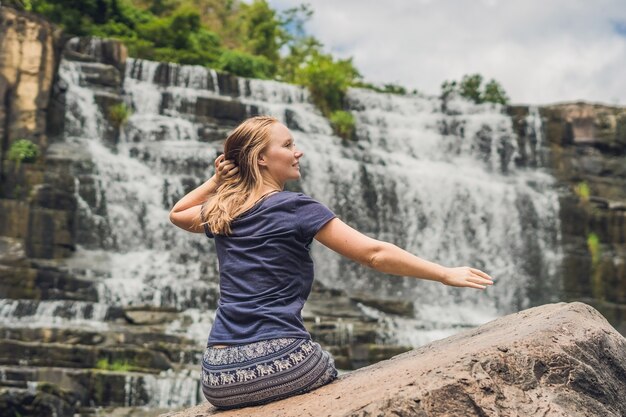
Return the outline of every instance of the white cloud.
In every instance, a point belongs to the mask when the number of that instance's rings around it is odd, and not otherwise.
[[[437,94],[444,79],[459,79],[462,75],[476,72],[499,81],[515,103],[546,103],[562,101],[581,100],[626,104],[626,37],[615,29],[619,22],[626,22],[626,0],[598,0],[594,2],[582,0],[534,0],[518,1],[486,0],[479,1],[463,0],[388,0],[384,1],[350,0],[308,0],[315,13],[307,29],[325,44],[326,49],[341,57],[352,56],[357,67],[368,82],[397,82],[411,89],[415,88],[428,94]],[[269,0],[273,7],[282,9],[302,4],[298,0]]]

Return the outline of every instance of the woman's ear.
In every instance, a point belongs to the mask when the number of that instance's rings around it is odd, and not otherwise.
[[[267,165],[264,154],[259,154],[259,156],[257,162],[259,165],[260,166],[265,166]]]

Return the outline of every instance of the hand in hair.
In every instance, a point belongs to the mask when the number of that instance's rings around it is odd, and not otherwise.
[[[238,173],[239,169],[232,160],[225,159],[225,155],[223,153],[215,159],[215,182],[219,185],[226,179],[230,178]]]

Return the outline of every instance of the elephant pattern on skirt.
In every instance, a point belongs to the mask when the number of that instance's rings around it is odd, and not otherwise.
[[[281,358],[276,359],[271,362],[258,364],[248,369],[238,369],[234,372],[219,372],[203,373],[202,377],[205,384],[216,386],[222,384],[229,384],[250,381],[259,377],[270,375],[279,372],[287,370],[304,360],[306,356],[314,351],[314,347],[307,343],[301,344],[301,350],[292,352]]]

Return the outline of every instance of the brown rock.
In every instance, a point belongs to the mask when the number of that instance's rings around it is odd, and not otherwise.
[[[5,7],[0,7],[0,137],[8,137],[9,144],[20,138],[32,139],[40,145],[45,146],[46,110],[58,59],[60,32],[51,24],[35,15],[21,12]]]
[[[411,416],[592,416],[626,416],[626,354],[626,339],[616,332],[598,312],[588,305],[576,302],[544,305],[503,317],[471,330],[466,331],[376,364],[341,376],[338,380],[313,392],[258,407],[220,412],[206,403],[187,410],[162,415],[167,417],[234,416],[384,416],[388,415]]]

